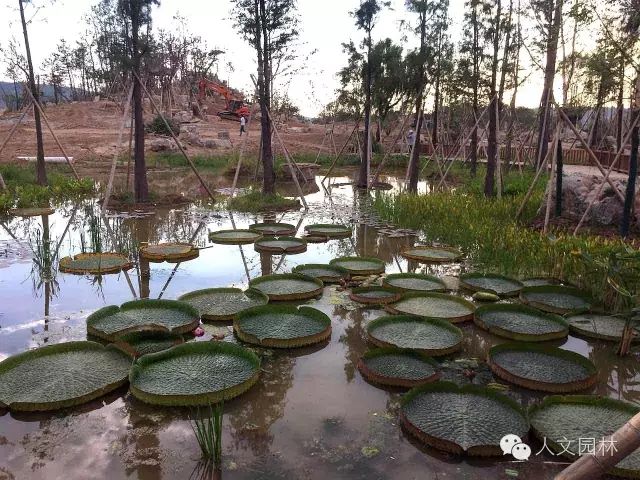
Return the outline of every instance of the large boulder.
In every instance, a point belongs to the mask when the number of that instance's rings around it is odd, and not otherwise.
[[[178,149],[173,139],[167,138],[154,138],[149,141],[148,145],[148,149],[153,152],[174,152],[178,150]]]

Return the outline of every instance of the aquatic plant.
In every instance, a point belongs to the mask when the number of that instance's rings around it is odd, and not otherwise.
[[[195,436],[201,451],[202,457],[205,462],[213,464],[218,470],[221,466],[222,462],[222,429],[224,400],[214,405],[209,404],[207,414],[202,416],[198,408],[197,415],[191,419],[191,425]]]
[[[266,211],[273,211],[296,210],[301,207],[300,202],[296,199],[292,199],[284,197],[278,194],[268,194],[266,195],[258,191],[252,190],[245,194],[237,196],[228,200],[227,205],[229,209],[235,210],[241,212],[248,212],[252,213]]]

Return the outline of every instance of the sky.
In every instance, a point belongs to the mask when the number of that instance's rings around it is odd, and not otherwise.
[[[338,81],[335,73],[346,63],[346,56],[342,50],[342,43],[361,40],[361,35],[356,29],[350,13],[356,8],[360,0],[298,0],[298,9],[301,22],[301,37],[297,52],[301,59],[306,58],[311,51],[315,52],[288,85],[281,85],[279,90],[287,92],[294,103],[300,107],[303,115],[316,116],[328,102],[334,99]],[[153,9],[153,28],[175,29],[175,15],[179,14],[187,19],[191,33],[201,36],[210,48],[218,48],[227,52],[219,58],[218,73],[220,78],[229,79],[232,87],[247,91],[252,89],[251,75],[256,71],[255,54],[230,21],[231,0],[161,0],[161,5]],[[43,6],[37,11],[30,5],[26,16],[32,18],[30,41],[35,65],[40,65],[45,57],[52,52],[59,40],[65,39],[72,44],[86,31],[82,19],[94,0],[34,0],[35,5]],[[404,9],[404,0],[392,0],[391,9],[382,13],[374,31],[374,39],[390,38],[404,46],[406,50],[416,47],[413,35],[401,27],[401,20],[411,20],[413,16]],[[0,30],[0,45],[4,45],[12,37],[22,41],[17,0],[0,0],[0,16],[7,27]],[[540,75],[533,75],[521,89],[518,104],[535,108],[539,103]],[[451,36],[455,43],[460,37],[462,17],[464,12],[464,0],[450,0]],[[4,78],[4,67],[0,58],[0,79]],[[233,73],[225,66],[230,61],[234,69]]]

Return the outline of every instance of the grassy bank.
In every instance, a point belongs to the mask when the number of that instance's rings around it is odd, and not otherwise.
[[[242,212],[254,213],[268,211],[282,211],[294,209],[299,209],[301,206],[299,200],[295,199],[286,198],[278,194],[270,195],[265,195],[258,191],[251,191],[248,193],[229,199],[227,205],[230,209]]]
[[[531,179],[530,174],[522,178],[517,174],[507,176],[504,181],[509,194],[500,199],[487,199],[480,193],[484,172],[479,172],[478,178],[452,192],[416,196],[405,194],[377,194],[373,207],[384,218],[400,226],[418,229],[424,232],[428,242],[435,242],[459,247],[466,253],[468,261],[476,270],[501,273],[519,277],[538,276],[550,276],[563,279],[589,291],[595,299],[614,308],[618,308],[623,300],[607,280],[604,270],[614,256],[624,256],[629,246],[620,240],[591,236],[574,236],[559,232],[553,232],[546,235],[527,226],[535,216],[541,203],[544,190],[544,182],[540,182],[519,223],[514,219]],[[620,265],[622,275],[631,275],[634,267],[630,265]],[[635,296],[640,292],[640,286],[636,284]],[[598,263],[603,266],[594,269]],[[584,261],[586,257],[594,261]]]
[[[78,182],[64,166],[47,166],[48,186],[44,187],[36,184],[35,165],[21,165],[7,164],[0,166],[0,171],[9,190],[0,193],[0,212],[5,212],[13,208],[24,208],[48,206],[53,202],[62,201],[89,195],[95,193],[95,183],[90,179],[82,179]]]

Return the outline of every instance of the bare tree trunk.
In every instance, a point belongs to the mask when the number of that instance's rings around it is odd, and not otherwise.
[[[143,102],[140,71],[141,57],[139,41],[139,31],[141,24],[141,15],[140,6],[132,4],[131,13],[132,39],[132,54],[134,78],[132,80],[134,83],[133,95],[134,115],[134,194],[136,203],[143,203],[148,201],[148,187],[145,157],[145,131],[143,111]]]
[[[474,117],[473,121],[474,125],[476,124],[479,112],[478,101],[479,79],[479,34],[477,10],[477,6],[474,2],[472,6],[473,42],[473,50],[472,54],[473,62],[473,105],[472,105]],[[475,125],[471,135],[471,149],[470,153],[471,173],[472,178],[476,176],[477,168],[478,134],[477,125],[476,127]]]
[[[484,194],[488,197],[494,195],[495,172],[497,160],[498,148],[497,142],[499,101],[497,87],[497,78],[500,31],[501,5],[501,0],[497,0],[496,13],[494,22],[493,55],[491,85],[491,98],[489,108],[489,120],[487,169],[484,187]]]
[[[415,129],[416,140],[413,144],[410,156],[409,171],[409,177],[407,189],[409,193],[417,193],[417,189],[419,177],[419,162],[421,145],[420,138],[423,120],[422,109],[422,94],[421,92],[416,100]],[[435,150],[432,155],[436,155]]]
[[[367,59],[365,85],[364,127],[364,139],[365,143],[363,152],[364,154],[362,158],[357,185],[360,188],[368,188],[368,175],[369,165],[371,160],[370,155],[370,147],[371,97],[371,78],[372,74],[371,69],[371,36],[369,32],[368,42]]]
[[[261,114],[262,153],[263,171],[263,194],[275,194],[275,187],[276,179],[274,165],[274,160],[272,146],[272,128],[268,112],[270,109],[270,91],[271,79],[269,43],[268,33],[266,29],[266,13],[265,0],[261,0],[255,2],[254,7],[256,18],[260,26],[259,38],[257,39],[258,61],[259,65],[258,80]]]
[[[638,125],[635,125],[631,137],[631,151],[629,165],[629,171],[622,220],[620,230],[620,235],[626,238],[629,234],[632,214],[636,191],[636,184],[638,172],[638,157],[640,146],[640,134]],[[632,125],[637,115],[640,115],[640,74],[636,81],[634,97],[632,100]]]
[[[36,180],[38,184],[44,186],[48,184],[44,154],[43,133],[40,112],[34,104],[34,115],[36,134],[37,153],[36,162]],[[29,79],[29,87],[35,101],[39,103],[39,91],[36,84],[31,54],[26,21],[24,11],[23,0],[19,0],[19,5],[26,52],[28,67]]]
[[[620,82],[618,90],[617,101],[617,108],[616,117],[617,121],[616,134],[616,145],[619,152],[623,147],[622,143],[623,137],[624,121],[624,93],[625,81],[624,77],[625,65],[624,56],[621,56],[620,65],[620,69],[619,74]]]

